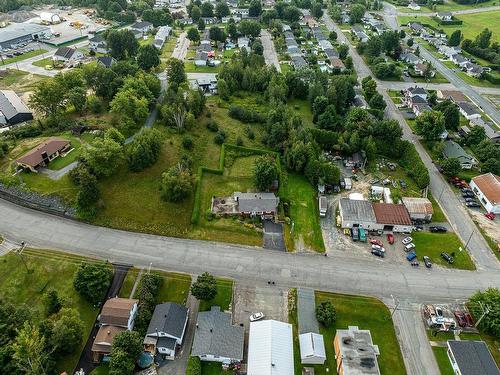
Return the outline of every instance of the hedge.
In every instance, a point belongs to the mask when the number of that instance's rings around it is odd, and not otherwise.
[[[494,75],[488,72],[484,72],[483,74],[485,79],[491,83],[496,84],[500,84],[500,77]]]
[[[192,210],[191,223],[193,224],[197,224],[200,218],[201,200],[201,184],[204,173],[210,173],[218,175],[222,175],[224,171],[226,153],[226,149],[229,151],[234,151],[240,154],[240,156],[245,155],[259,155],[272,154],[276,156],[276,162],[279,170],[282,170],[278,153],[272,151],[268,151],[260,149],[252,148],[230,144],[222,144],[221,149],[219,163],[219,169],[210,168],[202,166],[198,168],[193,211]]]

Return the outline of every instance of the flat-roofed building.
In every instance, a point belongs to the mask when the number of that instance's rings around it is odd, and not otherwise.
[[[361,330],[356,326],[349,326],[348,329],[337,329],[334,341],[334,348],[337,367],[337,373],[341,375],[380,375],[377,358],[380,354],[378,346],[373,344],[370,330]]]

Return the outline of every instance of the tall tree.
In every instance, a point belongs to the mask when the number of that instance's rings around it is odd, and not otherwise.
[[[481,33],[476,36],[474,44],[481,48],[485,49],[489,47],[492,34],[492,30],[491,32],[488,28],[486,28],[481,31]]]
[[[198,43],[200,40],[200,36],[199,32],[196,28],[192,27],[188,29],[187,34],[187,38],[192,42]]]
[[[178,86],[187,80],[186,73],[185,75],[184,65],[183,61],[173,58],[171,58],[168,62],[167,70],[167,74],[169,83]]]
[[[73,281],[73,286],[77,292],[90,302],[96,304],[102,301],[110,284],[112,276],[112,271],[105,264],[91,264],[82,263],[79,267]]]
[[[416,133],[422,136],[426,140],[438,140],[445,129],[445,122],[444,117],[442,113],[438,111],[429,111],[422,114],[416,118],[415,127]]]
[[[260,16],[262,12],[262,8],[261,1],[259,0],[253,0],[250,2],[249,9],[249,16],[252,17],[258,17]]]
[[[127,29],[121,30],[112,30],[107,33],[106,38],[107,45],[110,50],[110,54],[115,58],[120,60],[134,57],[137,53],[139,46],[139,44],[133,33]]]
[[[461,30],[455,30],[450,36],[448,40],[448,45],[451,46],[458,46],[460,43],[462,37]]]
[[[203,300],[208,301],[214,299],[217,294],[217,285],[215,277],[208,273],[209,272],[205,272],[198,276],[196,281],[191,287],[191,293],[199,300]]]
[[[144,70],[149,70],[156,67],[160,64],[160,57],[159,59],[160,54],[157,48],[150,44],[145,44],[147,45],[140,46],[138,51],[137,60],[138,65]]]
[[[14,350],[13,357],[18,367],[27,375],[46,375],[50,354],[47,350],[45,338],[41,335],[37,326],[27,321],[25,321],[23,326],[19,329],[18,334],[12,345]]]
[[[214,15],[214,9],[213,5],[209,2],[208,1],[202,3],[200,8],[201,10],[201,16],[204,17],[213,17]]]
[[[260,156],[255,162],[253,168],[253,181],[256,188],[260,191],[264,191],[268,190],[271,185],[278,179],[278,170],[275,159],[270,156]]]
[[[83,335],[83,324],[78,311],[75,308],[61,308],[54,323],[52,336],[51,338],[52,344],[56,351],[63,354],[71,353],[77,349],[82,341]]]
[[[366,11],[366,7],[361,4],[353,4],[351,7],[349,14],[350,18],[350,22],[351,24],[360,23],[362,18]]]
[[[224,17],[226,17],[230,15],[230,10],[228,5],[224,2],[217,2],[215,9],[215,13],[216,17],[220,19]]]

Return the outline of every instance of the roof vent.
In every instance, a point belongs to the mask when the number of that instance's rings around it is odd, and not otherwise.
[[[211,334],[213,331],[213,329],[211,327],[210,330]]]
[[[110,329],[109,331],[108,329],[107,334],[110,335],[111,333]]]

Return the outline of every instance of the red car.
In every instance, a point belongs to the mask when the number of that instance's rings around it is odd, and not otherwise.
[[[372,239],[368,242],[370,242],[370,244],[375,245],[379,245],[377,246],[383,247],[383,245],[381,241],[376,239]]]
[[[467,322],[467,324],[469,327],[473,327],[474,326],[474,322],[471,315],[469,314],[471,313],[465,313],[465,318]]]
[[[494,220],[496,216],[494,213],[486,213],[485,216],[486,217],[491,220]]]
[[[454,314],[455,318],[457,322],[460,327],[464,327],[467,325],[467,321],[465,317],[465,314],[461,311],[455,311]]]
[[[391,233],[387,234],[387,239],[389,243],[390,244],[394,244],[394,238],[393,234],[389,234]]]

